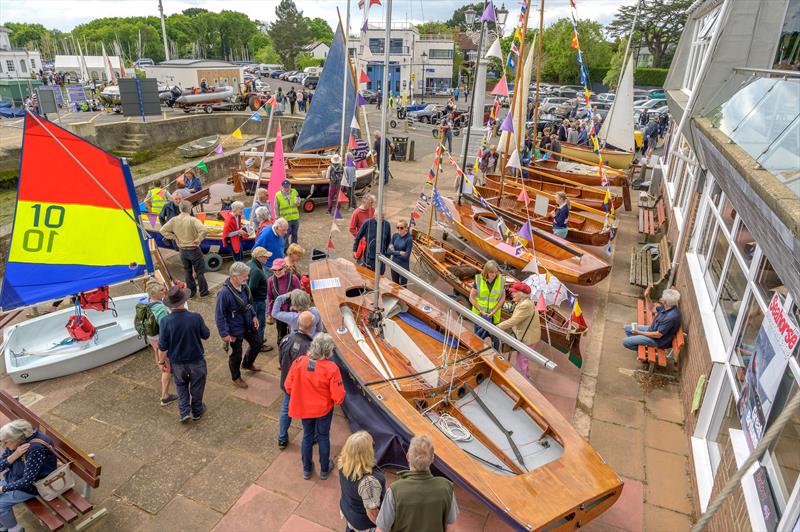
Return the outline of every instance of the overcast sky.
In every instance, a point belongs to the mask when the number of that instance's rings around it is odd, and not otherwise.
[[[75,26],[93,19],[108,16],[158,16],[158,0],[0,0],[0,22],[19,22],[40,23],[46,27],[69,31]],[[268,21],[274,20],[278,0],[163,0],[165,14],[178,13],[189,7],[200,7],[217,12],[224,9],[243,12],[253,19]],[[393,21],[418,22],[449,19],[455,9],[467,3],[463,0],[393,0]],[[619,5],[632,4],[637,0],[576,0],[579,17],[596,20],[604,24],[610,22]],[[345,15],[346,0],[294,0],[298,7],[308,17],[323,17],[333,28],[337,22],[337,6],[342,12],[342,19]],[[569,11],[569,0],[547,0],[545,8],[545,24],[567,15]],[[519,13],[519,0],[510,0],[504,3],[510,11],[509,20],[513,21]],[[384,16],[382,7],[374,5],[370,12],[370,20],[378,22]],[[350,0],[353,20],[357,18],[357,0]],[[355,32],[360,24],[353,22],[350,28]],[[496,0],[496,5],[502,4],[503,0]],[[530,25],[535,25],[532,19]]]

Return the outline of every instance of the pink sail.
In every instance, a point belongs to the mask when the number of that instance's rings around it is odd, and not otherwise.
[[[286,174],[282,140],[280,123],[279,122],[276,137],[268,187],[270,205],[274,205],[276,195],[280,192],[282,182],[286,179]]]

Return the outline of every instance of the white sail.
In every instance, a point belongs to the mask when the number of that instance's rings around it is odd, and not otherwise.
[[[618,149],[630,152],[634,152],[633,91],[633,64],[632,57],[628,57],[622,77],[612,106],[605,120],[601,126],[599,137],[606,144]]]
[[[527,54],[522,75],[520,82],[520,90],[514,94],[514,103],[509,109],[509,113],[513,109],[514,114],[513,119],[514,134],[509,145],[509,151],[512,152],[518,148],[516,144],[516,136],[518,131],[523,131],[522,141],[524,142],[525,121],[527,113],[527,105],[529,92],[533,71],[533,58],[536,45],[536,37],[534,37]],[[502,131],[498,145],[499,152],[503,153],[505,149],[508,132]],[[520,109],[522,109],[522,121],[520,121]]]

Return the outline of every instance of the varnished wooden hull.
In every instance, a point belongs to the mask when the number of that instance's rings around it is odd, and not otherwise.
[[[535,198],[534,194],[542,192],[553,195],[559,192],[565,192],[570,200],[595,209],[604,210],[605,191],[600,189],[596,190],[579,186],[572,186],[558,182],[550,182],[545,179],[533,178],[521,179],[515,176],[505,176],[503,188],[520,192],[523,182],[531,201]],[[485,175],[485,186],[496,190],[500,189],[500,175]],[[612,203],[615,209],[621,208],[623,204],[623,198],[612,194]]]
[[[629,152],[607,149],[601,149],[600,152],[604,162],[613,168],[623,170],[627,170],[631,166],[634,156],[633,152]],[[561,142],[561,153],[580,160],[585,161],[589,164],[598,164],[598,156],[590,147]]]
[[[412,249],[415,255],[454,289],[459,294],[468,299],[473,283],[474,273],[481,270],[482,264],[477,260],[444,242],[413,229],[414,245]],[[570,322],[555,306],[548,306],[547,313],[540,313],[540,323],[542,330],[542,340],[564,353],[569,353],[581,358],[580,343],[582,335],[589,329]],[[502,313],[503,319],[507,319],[513,310],[510,305],[504,306]],[[433,250],[438,248],[444,250],[444,257],[440,261]],[[519,279],[506,275],[506,287]],[[470,275],[466,275],[466,269],[471,268]],[[510,296],[505,301],[510,302]]]
[[[547,270],[563,282],[567,282],[584,285],[593,285],[603,280],[610,273],[610,266],[598,257],[554,235],[547,234],[535,229],[533,244],[539,268]],[[501,262],[520,270],[526,267],[535,258],[530,248],[516,254],[512,246],[505,244],[491,228],[485,224],[484,220],[496,220],[497,216],[490,212],[479,209],[462,202],[453,218],[453,226],[458,234],[483,253]],[[506,220],[506,224],[513,233],[519,229],[518,224]]]
[[[602,187],[602,177],[597,171],[585,172],[571,172],[559,170],[557,161],[541,159],[532,162],[526,169],[535,171],[537,176],[547,181],[560,182],[558,178],[589,186]],[[629,183],[626,176],[611,172],[607,172],[606,176],[610,186],[618,186],[627,187]],[[588,166],[594,163],[587,162]]]
[[[532,213],[533,205],[529,205],[527,211],[523,202],[517,201],[515,192],[504,192],[502,198],[497,197],[500,192],[487,187],[475,186],[478,193],[491,205],[493,209],[506,219],[522,224],[529,219],[533,226],[546,232],[552,233],[553,227],[553,208],[548,213],[547,217],[538,217]],[[596,246],[602,246],[608,243],[610,235],[603,222],[582,213],[570,212],[568,223],[569,230],[566,239],[573,243]]]
[[[469,324],[461,324],[418,295],[383,278],[378,286],[382,309],[399,301],[408,308],[407,313],[424,325],[457,341],[456,346],[447,350],[442,340],[436,340],[419,329],[412,329],[397,316],[382,320],[384,335],[366,323],[365,316],[374,310],[371,290],[372,272],[361,269],[342,259],[311,262],[310,273],[312,281],[336,279],[339,285],[315,289],[314,298],[326,329],[331,332],[338,349],[338,358],[345,375],[368,400],[372,419],[382,419],[405,445],[412,434],[426,434],[431,438],[435,451],[435,468],[478,498],[514,528],[536,530],[573,530],[586,524],[613,505],[621,493],[622,482],[589,445],[543,396],[503,358],[474,335]],[[518,442],[523,441],[521,431],[538,430],[550,447],[533,442],[542,449],[540,456],[533,456],[526,441],[525,460],[515,462],[509,450],[500,449],[495,443],[506,446],[503,436],[488,436],[489,425],[473,423],[465,405],[471,397],[471,390],[494,390],[508,399],[502,407],[492,411],[501,422],[513,417],[525,423],[513,432]],[[450,439],[433,424],[432,420],[442,414],[450,414],[466,426],[483,449],[498,453],[498,463],[483,462],[464,450],[463,444]],[[409,350],[400,351],[391,338],[398,326],[434,367],[426,373],[434,379],[426,383],[418,376],[409,378],[414,370],[409,364]],[[365,354],[365,344],[375,349],[373,358]],[[385,376],[388,367],[396,377],[390,381]],[[473,403],[472,412],[479,407]]]

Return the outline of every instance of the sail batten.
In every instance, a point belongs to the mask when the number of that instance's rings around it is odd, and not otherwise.
[[[634,152],[633,93],[633,61],[631,55],[627,59],[623,74],[611,109],[601,127],[599,137],[608,145],[617,149],[630,152]]]
[[[100,286],[124,281],[153,270],[151,257],[136,221],[140,215],[130,172],[120,159],[44,119],[26,115],[18,190],[9,254],[0,295],[0,308],[7,310],[63,297]]]
[[[342,90],[346,56],[347,55],[341,26],[339,26],[335,35],[308,112],[306,116],[293,151],[298,152],[309,152],[339,146],[341,134],[342,114]],[[344,123],[349,125],[354,114],[355,98],[355,86],[351,71],[348,67],[347,71],[345,118]]]

